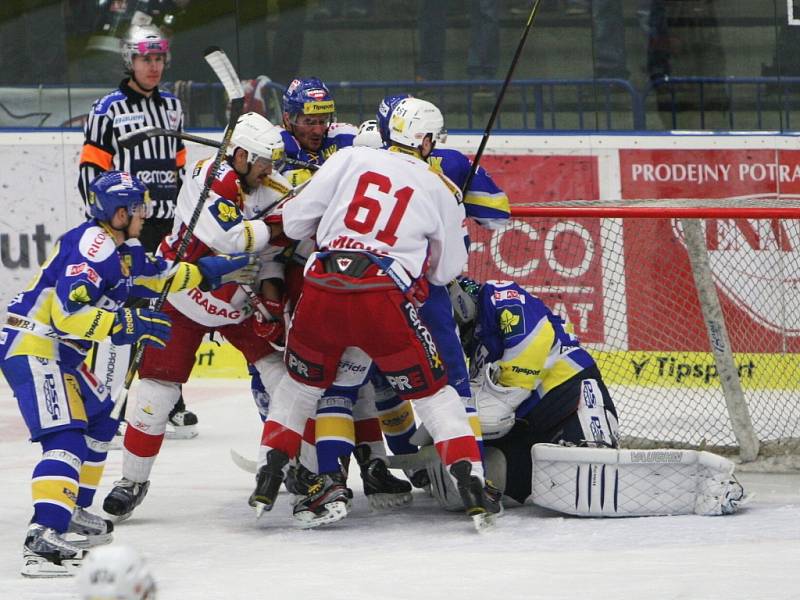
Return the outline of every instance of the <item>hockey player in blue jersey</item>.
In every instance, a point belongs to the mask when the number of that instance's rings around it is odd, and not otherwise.
[[[282,118],[284,130],[283,134],[286,157],[316,165],[320,165],[340,148],[351,146],[357,129],[349,124],[337,123],[334,100],[327,86],[317,77],[293,79],[282,96]],[[312,175],[309,169],[299,169],[289,164],[283,173],[295,186]]]
[[[166,284],[172,292],[198,287],[218,287],[222,282],[255,276],[257,266],[249,255],[212,256],[193,264],[183,263],[172,264],[147,256],[137,238],[150,208],[145,184],[126,172],[108,171],[98,176],[89,186],[88,207],[91,219],[62,235],[32,283],[9,303],[6,321],[0,332],[0,369],[11,387],[32,440],[42,445],[42,455],[33,472],[32,489],[34,513],[24,542],[22,575],[33,577],[70,576],[81,561],[86,547],[111,541],[113,525],[88,511],[101,478],[109,443],[119,422],[111,416],[113,405],[106,388],[85,365],[84,359],[93,342],[109,338],[117,345],[140,343],[163,347],[170,334],[171,323],[163,313],[143,308],[122,308],[129,295],[154,298]]]
[[[505,495],[522,504],[531,493],[531,449],[534,443],[553,443],[617,447],[619,438],[617,412],[596,362],[561,318],[540,300],[512,281],[488,281],[482,284],[465,277],[458,277],[448,288],[469,363],[470,373],[487,453],[487,471],[494,482],[504,488]],[[435,465],[428,469],[434,495],[443,506],[450,508],[446,480]],[[496,448],[500,453],[492,453],[491,448]]]

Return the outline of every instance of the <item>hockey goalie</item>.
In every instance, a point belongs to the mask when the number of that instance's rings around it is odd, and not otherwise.
[[[471,380],[484,440],[487,477],[503,492],[505,503],[532,503],[555,511],[579,516],[610,517],[694,514],[719,515],[734,513],[748,499],[733,473],[733,462],[708,452],[688,450],[632,450],[619,448],[617,412],[594,359],[558,317],[543,302],[512,282],[489,281],[483,284],[461,277],[448,287],[465,349],[470,361]],[[427,466],[433,495],[441,506],[459,510],[458,495],[433,456]]]

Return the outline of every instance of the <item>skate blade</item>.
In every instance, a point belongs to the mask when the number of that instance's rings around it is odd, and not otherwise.
[[[383,510],[390,510],[396,508],[403,508],[408,506],[414,501],[411,492],[395,494],[384,493],[372,494],[367,496],[369,508],[376,511]]]
[[[347,516],[347,503],[342,501],[334,501],[323,505],[327,512],[321,515],[316,514],[311,511],[303,511],[292,515],[298,521],[300,529],[310,529],[334,523],[342,519]]]
[[[189,426],[176,427],[172,426],[168,427],[165,433],[165,439],[184,440],[193,439],[199,435],[199,432],[194,424]]]
[[[77,547],[85,549],[107,544],[111,543],[113,540],[113,533],[109,533],[97,535],[80,535],[82,534],[72,532],[64,535],[64,539]]]
[[[471,515],[474,527],[478,533],[483,533],[491,530],[496,526],[497,514],[488,513],[487,511],[482,513]]]
[[[271,511],[274,505],[271,503],[266,503],[258,500],[254,500],[251,506],[254,506],[256,518],[257,520],[261,517],[263,513]]]
[[[74,576],[80,568],[81,563],[81,559],[65,559],[61,561],[61,565],[54,564],[41,557],[26,557],[20,572],[24,577],[33,578],[54,578]]]
[[[132,516],[132,511],[128,513],[121,515],[116,515],[109,513],[105,511],[109,519],[112,523],[117,524],[127,520]]]

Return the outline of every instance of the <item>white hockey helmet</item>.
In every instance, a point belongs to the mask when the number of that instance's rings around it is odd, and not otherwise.
[[[263,116],[255,112],[248,112],[239,117],[235,126],[227,153],[232,156],[236,148],[242,148],[248,152],[248,164],[252,164],[260,158],[276,163],[281,161],[284,157],[284,143],[279,129]]]
[[[157,26],[153,25],[132,25],[129,29],[122,41],[122,55],[124,66],[127,72],[131,72],[133,68],[133,55],[165,54],[165,68],[169,66],[171,57],[169,40]]]
[[[383,148],[384,145],[381,137],[377,120],[365,120],[359,127],[357,133],[353,141],[353,146],[365,146],[375,148]]]
[[[416,149],[421,145],[423,140],[427,135],[431,135],[433,142],[445,143],[447,135],[444,125],[444,119],[440,110],[433,103],[417,98],[410,97],[400,101],[392,111],[389,121],[389,139],[391,143]]]
[[[156,584],[144,558],[135,550],[129,546],[115,544],[93,549],[84,561],[77,577],[77,585],[81,600],[96,600],[112,598],[116,600],[156,600]]]

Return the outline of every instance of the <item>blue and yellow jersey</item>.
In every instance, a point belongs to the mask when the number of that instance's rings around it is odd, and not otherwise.
[[[464,204],[467,216],[477,221],[480,225],[492,229],[498,228],[506,223],[510,215],[510,209],[509,200],[505,193],[496,185],[490,176],[483,168],[479,167],[464,198]],[[444,174],[462,190],[471,169],[471,161],[464,154],[457,150],[435,148],[427,159],[433,169]]]
[[[74,367],[81,363],[92,342],[108,338],[115,317],[114,312],[122,306],[132,292],[139,297],[155,297],[173,272],[166,261],[148,256],[138,240],[130,240],[118,247],[111,233],[93,219],[70,230],[57,241],[50,255],[30,284],[9,303],[6,322],[0,334],[0,360],[21,354],[55,360]],[[202,278],[195,266],[191,265],[176,276],[172,288],[187,285],[196,285]]]
[[[353,141],[357,130],[351,125],[341,123],[333,123],[330,127],[320,149],[315,153],[301,148],[296,138],[288,131],[282,129],[281,133],[284,143],[286,157],[320,166],[336,151],[353,145]],[[311,171],[288,164],[280,173],[289,180],[293,186],[297,186],[311,176]]]
[[[475,331],[476,346],[471,352],[471,369],[474,373],[482,369],[483,365],[494,362],[497,369],[497,383],[507,387],[517,387],[535,391],[540,398],[557,386],[596,364],[589,353],[581,347],[576,336],[566,331],[563,319],[555,314],[538,298],[532,295],[515,283],[503,281],[488,281],[481,287],[478,298],[478,313]]]

